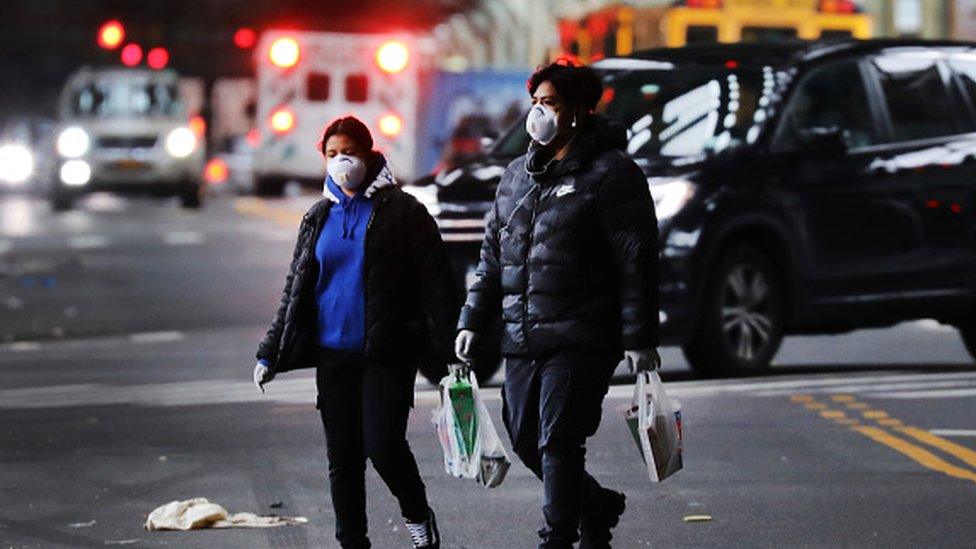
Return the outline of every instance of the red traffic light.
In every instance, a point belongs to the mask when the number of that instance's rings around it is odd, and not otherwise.
[[[286,37],[277,39],[273,42],[269,50],[269,57],[272,63],[277,66],[283,68],[291,68],[297,64],[300,54],[300,48],[298,43],[294,38]]]
[[[233,38],[235,46],[241,49],[248,49],[253,48],[256,42],[257,38],[255,31],[249,28],[243,27],[236,30]]]
[[[407,48],[402,42],[396,41],[390,41],[383,44],[376,52],[376,63],[384,72],[391,73],[401,72],[406,66],[409,58],[409,53]]]
[[[131,43],[122,48],[120,57],[123,64],[130,67],[136,66],[142,61],[143,53],[142,48],[137,44]]]
[[[150,49],[146,56],[147,63],[149,67],[155,70],[160,70],[166,67],[169,61],[169,53],[164,47],[155,47]]]
[[[102,48],[111,50],[117,48],[123,42],[125,35],[124,27],[118,20],[112,20],[102,24],[98,32],[98,45]]]

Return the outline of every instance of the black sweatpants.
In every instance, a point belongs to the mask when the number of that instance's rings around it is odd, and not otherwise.
[[[581,514],[598,512],[597,499],[602,487],[584,469],[586,439],[594,434],[599,426],[603,400],[619,358],[611,355],[586,355],[576,354],[537,359],[521,358],[505,358],[506,376],[503,387],[504,422],[512,441],[514,450],[521,460],[544,484],[544,515],[547,526],[539,532],[544,541],[540,547],[569,548],[578,539]]]
[[[365,467],[367,457],[399,503],[402,515],[409,522],[422,522],[428,517],[428,506],[425,488],[406,438],[407,421],[412,403],[414,378],[390,369],[366,363],[359,353],[329,353],[318,364],[316,378],[318,393],[317,401],[325,431],[332,501],[336,517],[336,538],[343,547],[368,547],[365,482]]]

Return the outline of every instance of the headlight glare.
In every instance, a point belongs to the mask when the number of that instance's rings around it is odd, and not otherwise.
[[[166,138],[165,145],[167,152],[172,156],[176,158],[185,158],[191,155],[196,148],[196,138],[191,129],[184,127],[180,127],[171,131]]]
[[[71,127],[62,131],[57,138],[56,146],[58,153],[67,158],[79,158],[89,151],[90,141],[88,134],[82,129],[78,127]]]

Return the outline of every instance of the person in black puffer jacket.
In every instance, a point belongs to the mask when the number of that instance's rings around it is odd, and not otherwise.
[[[442,366],[455,361],[452,344],[460,301],[448,257],[433,217],[416,199],[398,188],[383,156],[372,150],[373,141],[365,124],[352,117],[337,119],[326,130],[320,147],[329,164],[322,200],[312,206],[303,219],[278,311],[257,351],[254,381],[260,388],[280,373],[304,367],[316,367],[317,402],[326,436],[331,494],[336,516],[336,537],[344,549],[368,547],[365,489],[365,461],[368,457],[396,498],[415,547],[439,548],[439,534],[413,454],[406,440],[407,419],[412,402],[418,362],[440,361]]]
[[[505,358],[504,421],[518,457],[545,483],[544,527],[542,547],[571,547],[582,531],[581,547],[606,547],[624,506],[623,494],[602,488],[584,469],[585,440],[596,431],[611,374],[623,357],[634,371],[658,367],[658,237],[656,217],[646,178],[625,151],[626,133],[621,124],[593,112],[602,94],[602,85],[592,69],[556,62],[535,72],[527,83],[534,102],[526,123],[533,140],[526,155],[511,161],[502,177],[488,222],[478,267],[459,320],[456,350],[461,360],[469,360],[480,338],[499,314],[503,322],[502,354]]]

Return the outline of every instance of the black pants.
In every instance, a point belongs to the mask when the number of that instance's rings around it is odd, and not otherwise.
[[[544,483],[544,515],[547,526],[538,532],[544,541],[540,547],[569,548],[578,539],[581,514],[598,512],[597,499],[602,487],[584,469],[586,438],[593,435],[599,426],[603,399],[607,391],[610,378],[619,359],[610,355],[569,355],[536,360],[525,358],[506,358],[506,376],[503,388],[504,421],[516,453],[524,464]]]
[[[317,403],[325,430],[332,502],[336,516],[336,538],[343,547],[368,547],[365,482],[365,466],[367,457],[399,503],[402,515],[409,522],[422,522],[427,518],[428,506],[425,488],[406,438],[407,421],[412,403],[414,377],[364,362],[361,355],[350,353],[322,353],[324,357],[319,363],[316,377],[318,393]]]

